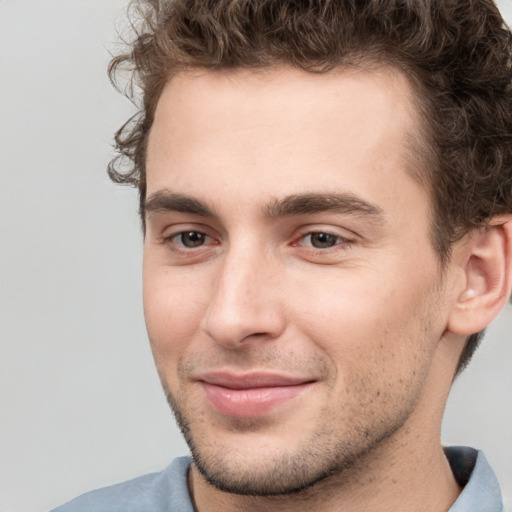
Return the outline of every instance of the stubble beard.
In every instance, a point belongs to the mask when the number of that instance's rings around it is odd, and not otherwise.
[[[375,449],[393,435],[407,421],[408,413],[396,419],[393,424],[384,425],[355,425],[350,435],[332,442],[336,437],[328,425],[323,425],[302,442],[299,448],[291,454],[284,451],[275,453],[261,464],[250,461],[233,464],[233,449],[205,445],[195,432],[192,423],[172,393],[164,387],[166,396],[177,423],[190,449],[195,466],[206,481],[215,488],[228,493],[246,496],[271,497],[306,494],[322,483],[329,485],[329,481],[336,481],[336,486],[350,483],[368,463]],[[250,430],[250,422],[241,421],[239,425],[233,422],[233,428]]]
[[[410,365],[408,373],[395,376],[395,386],[388,386],[390,380],[384,380],[379,383],[356,371],[346,375],[342,400],[336,405],[336,394],[326,401],[325,409],[315,411],[315,424],[302,431],[302,437],[291,448],[285,432],[281,433],[282,445],[278,442],[263,453],[255,451],[246,456],[235,452],[237,444],[221,443],[214,437],[201,403],[194,404],[190,393],[179,385],[172,393],[163,374],[159,375],[163,388],[178,425],[190,449],[195,466],[204,479],[215,488],[228,493],[262,498],[295,495],[305,498],[336,488],[348,487],[369,477],[377,471],[387,471],[386,461],[404,439],[401,433],[407,436],[408,420],[418,405],[432,354],[424,353],[421,366]],[[273,368],[316,368],[315,373],[323,383],[331,383],[334,390],[336,370],[326,359],[314,357],[298,362],[290,356],[284,364],[282,357],[270,354],[264,362]],[[230,418],[224,425],[237,436],[246,435],[249,444],[251,435],[266,431],[265,419]],[[193,367],[202,367],[202,359],[191,359],[187,362],[182,361],[178,369],[179,381],[185,382]],[[439,334],[429,328],[425,330],[437,340]],[[418,346],[431,345],[426,338]]]

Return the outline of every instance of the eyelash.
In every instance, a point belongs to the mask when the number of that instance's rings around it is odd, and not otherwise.
[[[307,250],[317,253],[325,253],[334,250],[345,250],[352,246],[353,240],[347,238],[335,233],[330,232],[326,230],[318,230],[305,233],[300,236],[297,241],[293,242],[292,246],[298,246],[303,247]],[[195,250],[198,250],[204,247],[207,240],[216,240],[205,232],[198,230],[191,229],[173,233],[163,239],[163,243],[168,245],[174,252],[185,253],[189,253]],[[325,247],[314,247],[312,237],[319,236],[323,236],[329,240],[333,241],[332,245],[328,245]],[[195,246],[188,246],[183,243],[183,237],[192,234],[199,237],[202,242]],[[310,243],[304,243],[309,237]],[[214,245],[219,244],[216,241]]]
[[[309,238],[311,243],[303,246],[315,251],[326,252],[331,249],[335,250],[346,249],[354,242],[351,240],[338,234],[334,233],[325,230],[309,231],[303,235],[301,235],[299,239],[294,245],[303,245],[300,243]],[[324,235],[336,240],[333,244],[326,247],[315,247],[312,242],[312,238],[319,235]]]
[[[190,247],[185,245],[183,242],[183,236],[192,234],[200,236],[203,240],[214,239],[204,232],[199,230],[191,229],[189,230],[185,230],[170,234],[170,235],[163,238],[163,243],[169,245],[172,250],[176,252],[188,252],[193,250],[198,249],[204,246],[204,242],[199,245]],[[176,240],[180,238],[182,243],[180,243]]]

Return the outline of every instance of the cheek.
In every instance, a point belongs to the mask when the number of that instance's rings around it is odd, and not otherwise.
[[[387,386],[406,380],[410,382],[418,374],[425,373],[442,330],[436,323],[438,316],[433,305],[436,299],[432,291],[425,292],[432,281],[426,275],[421,283],[397,277],[401,274],[395,272],[395,279],[386,281],[382,276],[374,275],[368,270],[363,277],[353,274],[332,281],[341,284],[337,286],[314,286],[303,289],[301,309],[294,314],[300,321],[300,329],[326,353],[338,369],[339,377],[357,379],[358,375],[367,380]]]
[[[144,271],[143,289],[144,311],[147,330],[156,364],[160,372],[165,369],[166,372],[176,365],[178,361],[184,354],[191,341],[195,336],[199,328],[207,302],[198,292],[202,288],[195,285],[192,279],[170,268],[153,269],[145,266]]]
[[[383,296],[374,298],[364,304],[354,301],[340,301],[336,306],[325,304],[323,311],[316,316],[316,322],[301,327],[308,330],[308,335],[330,360],[335,370],[334,379],[331,383],[330,403],[338,403],[337,413],[352,419],[354,428],[365,430],[371,425],[399,424],[413,410],[425,387],[437,340],[436,331],[426,328],[429,324],[429,313],[419,299],[415,305],[410,302],[386,301]]]

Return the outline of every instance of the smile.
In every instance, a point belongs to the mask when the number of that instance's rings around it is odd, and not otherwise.
[[[200,383],[209,404],[218,412],[224,415],[237,417],[254,418],[270,412],[279,406],[291,400],[313,385],[314,381],[267,374],[255,374],[240,376],[221,373],[217,374],[209,374],[202,377]]]

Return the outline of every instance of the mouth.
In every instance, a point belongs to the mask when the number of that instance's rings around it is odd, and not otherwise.
[[[253,418],[269,413],[280,406],[292,400],[314,385],[315,380],[265,373],[254,373],[242,375],[238,375],[227,373],[207,373],[198,379],[207,400],[211,407],[219,413],[223,415],[236,417]]]

